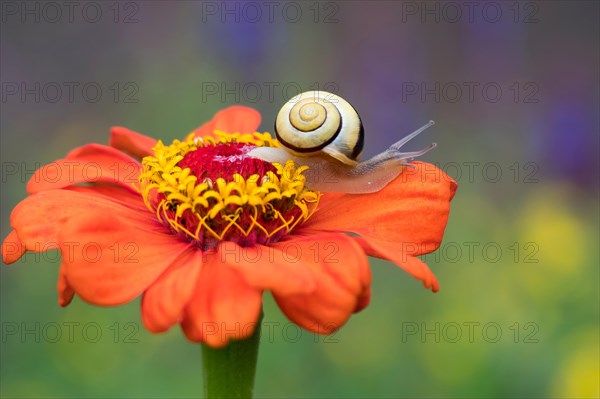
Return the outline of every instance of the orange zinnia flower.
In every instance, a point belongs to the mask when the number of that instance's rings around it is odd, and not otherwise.
[[[252,109],[235,105],[222,111],[183,140],[168,145],[121,127],[112,128],[109,146],[91,143],[71,151],[66,157],[38,170],[26,186],[30,196],[17,205],[10,218],[13,230],[1,245],[4,263],[13,263],[26,252],[59,248],[62,255],[58,285],[59,305],[68,306],[75,294],[93,304],[107,306],[123,304],[143,294],[141,314],[145,325],[152,332],[163,332],[179,322],[188,339],[221,348],[229,340],[250,337],[261,312],[263,291],[270,290],[279,306],[289,319],[308,330],[327,334],[343,325],[353,312],[361,311],[369,302],[371,278],[367,255],[392,261],[433,291],[438,291],[438,280],[417,256],[435,250],[440,244],[457,184],[433,165],[415,161],[384,189],[372,194],[317,193],[304,186],[303,166],[273,164],[244,155],[253,146],[279,146],[267,133],[256,133],[261,115]]]

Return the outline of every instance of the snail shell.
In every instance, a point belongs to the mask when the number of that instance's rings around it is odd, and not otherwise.
[[[331,93],[320,91],[311,91],[297,95],[284,104],[277,116],[275,123],[275,133],[283,147],[257,147],[248,152],[248,155],[268,162],[284,164],[289,160],[293,160],[296,165],[310,167],[305,173],[305,186],[316,191],[359,194],[376,192],[382,189],[399,175],[406,166],[411,166],[408,162],[417,157],[423,155],[435,147],[435,142],[422,150],[411,152],[401,152],[400,148],[435,123],[432,121],[390,146],[387,150],[365,161],[358,161],[363,149],[365,132],[360,118],[356,110],[344,99]]]
[[[319,152],[325,153],[347,165],[354,166],[363,149],[364,143],[364,130],[361,119],[352,105],[342,98],[334,94],[322,91],[309,91],[295,96],[283,105],[277,116],[275,123],[275,134],[280,142],[295,155],[309,157]]]

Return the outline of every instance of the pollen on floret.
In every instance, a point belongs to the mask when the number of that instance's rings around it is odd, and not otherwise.
[[[196,138],[192,133],[183,141],[176,140],[170,145],[164,145],[160,140],[154,148],[154,155],[145,157],[142,162],[143,170],[140,176],[140,188],[146,206],[155,213],[157,219],[183,238],[195,242],[203,249],[210,249],[222,240],[233,241],[243,246],[268,243],[277,241],[311,216],[318,204],[320,193],[305,188],[304,166],[297,168],[291,160],[284,165],[263,161],[246,154],[256,146],[278,147],[279,143],[267,133],[231,134],[215,131],[215,137]]]

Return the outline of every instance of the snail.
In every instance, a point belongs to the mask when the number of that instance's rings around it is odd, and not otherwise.
[[[426,153],[437,146],[433,143],[422,150],[411,152],[401,152],[400,149],[409,141],[434,124],[433,120],[392,145],[385,151],[365,161],[359,161],[364,145],[364,129],[359,115],[352,105],[342,98],[334,94],[322,91],[309,91],[295,96],[283,105],[276,118],[275,125],[275,134],[282,147],[258,147],[250,151],[248,155],[268,162],[284,164],[291,159],[297,165],[307,166],[305,186],[311,189],[324,192],[339,192],[356,194],[378,192],[398,176],[411,160]]]

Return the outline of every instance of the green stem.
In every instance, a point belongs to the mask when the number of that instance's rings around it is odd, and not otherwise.
[[[263,316],[262,312],[252,336],[244,340],[232,340],[225,348],[215,349],[203,344],[202,349],[203,366],[204,398],[209,399],[227,399],[232,398],[249,399],[253,397],[253,391],[260,336],[261,325]]]

